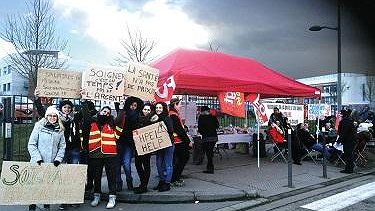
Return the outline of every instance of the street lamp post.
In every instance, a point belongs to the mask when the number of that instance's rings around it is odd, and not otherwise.
[[[340,4],[340,0],[337,0],[337,27],[319,26],[313,26],[308,29],[311,31],[322,31],[320,30],[325,29],[336,30],[337,32],[337,111],[338,113],[341,109],[342,105],[342,101],[341,78],[341,23],[340,12],[341,8]]]

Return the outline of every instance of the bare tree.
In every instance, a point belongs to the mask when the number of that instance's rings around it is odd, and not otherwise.
[[[214,41],[209,41],[208,44],[208,50],[214,52],[219,52],[220,46],[216,43],[212,42]]]
[[[129,62],[138,62],[142,63],[147,64],[151,62],[156,58],[152,56],[152,52],[157,43],[153,40],[151,40],[143,36],[142,32],[138,30],[136,31],[131,31],[128,25],[127,26],[127,39],[124,39],[120,42],[123,48],[123,52],[118,52],[118,57],[114,59],[118,64],[118,65],[122,66],[128,63]]]
[[[16,71],[29,80],[29,94],[34,92],[36,86],[37,74],[37,70],[39,67],[50,68],[62,68],[65,64],[67,60],[58,60],[57,55],[59,51],[64,51],[67,45],[67,41],[55,36],[55,20],[51,10],[50,1],[46,0],[30,0],[27,4],[27,14],[8,15],[4,22],[0,37],[9,42],[14,46],[16,53],[9,54],[6,60],[12,67],[14,71]]]

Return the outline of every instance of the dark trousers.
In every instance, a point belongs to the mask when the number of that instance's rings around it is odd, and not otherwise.
[[[213,157],[214,155],[213,150],[215,146],[216,142],[210,141],[212,142],[207,141],[203,141],[203,151],[205,152],[207,159],[207,164],[206,168],[208,171],[212,171],[214,170]]]
[[[89,166],[91,165],[93,171],[94,185],[94,193],[101,193],[101,181],[103,169],[104,166],[105,168],[108,183],[109,193],[111,195],[115,195],[116,193],[116,172],[118,164],[118,157],[107,157],[105,158],[90,158],[89,162]]]
[[[147,187],[149,181],[151,169],[150,164],[150,160],[151,154],[146,154],[144,155],[139,155],[141,156],[136,155],[135,158],[135,164],[140,181],[141,182],[140,187]]]
[[[173,168],[172,181],[170,182],[174,182],[180,180],[181,175],[185,166],[189,159],[190,154],[189,153],[189,145],[185,143],[178,143],[180,144],[175,144],[175,148],[173,158]]]
[[[88,151],[82,151],[80,154],[80,164],[88,164],[87,173],[86,190],[89,190],[93,188],[93,183],[94,179],[93,178],[93,174],[92,169],[90,164],[89,166],[89,156]]]
[[[343,155],[345,163],[346,163],[345,170],[349,171],[353,171],[354,165],[354,160],[353,153],[354,145],[351,143],[344,143],[343,145],[343,149],[344,153]]]

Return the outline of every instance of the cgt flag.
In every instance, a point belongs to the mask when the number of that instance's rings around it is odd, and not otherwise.
[[[244,118],[245,116],[245,108],[244,93],[236,92],[221,92],[223,93],[219,93],[218,99],[219,97],[220,108],[221,112],[234,116],[236,116]]]
[[[252,103],[254,110],[256,114],[257,119],[259,123],[263,124],[268,121],[268,116],[267,118],[265,106],[261,103],[260,99],[260,95],[258,94],[249,94],[247,97],[248,100]]]
[[[174,93],[175,88],[176,90],[176,85],[174,80],[174,76],[172,75],[160,86],[156,88],[154,99],[155,97],[155,102],[165,102],[170,101]]]

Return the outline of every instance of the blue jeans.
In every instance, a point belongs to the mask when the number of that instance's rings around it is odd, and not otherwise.
[[[134,153],[134,149],[131,145],[127,144],[125,144],[122,142],[120,142],[122,152],[121,155],[121,163],[124,169],[126,177],[126,181],[128,182],[132,182],[133,180],[131,173],[131,166],[132,158]]]
[[[64,162],[68,163],[69,164],[79,164],[80,162],[80,150],[78,148],[74,148],[72,149],[66,150],[65,153],[64,158]]]
[[[156,161],[157,169],[160,180],[161,181],[163,181],[167,183],[170,183],[172,178],[173,170],[173,161],[174,145],[171,146],[160,150],[156,152]]]
[[[319,152],[323,154],[327,159],[329,159],[331,155],[331,153],[329,153],[327,148],[323,148],[323,145],[319,144],[320,143],[316,143],[312,146],[312,150],[313,148],[314,150]]]

